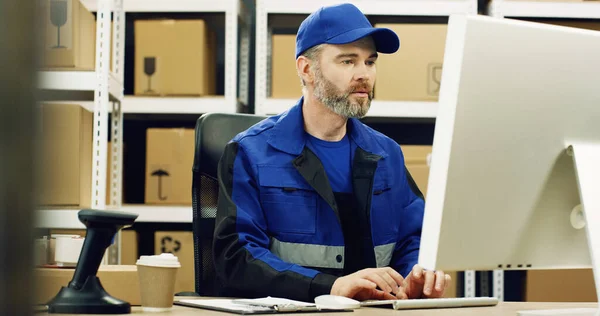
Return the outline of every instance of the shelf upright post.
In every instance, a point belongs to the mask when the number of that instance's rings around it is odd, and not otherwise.
[[[98,0],[96,28],[96,59],[95,72],[97,80],[97,85],[94,92],[94,102],[93,147],[91,208],[96,209],[106,209],[106,181],[107,155],[108,119],[109,88],[110,36],[111,32],[110,28],[112,4],[112,0]]]
[[[123,133],[122,92],[121,90],[116,100],[112,103],[111,120],[111,151],[107,154],[111,155],[111,172],[108,180],[110,184],[110,205],[116,209],[120,209],[122,200],[122,175],[123,153]],[[112,49],[113,53],[112,60],[112,69],[117,80],[122,84],[124,81],[124,52],[125,30],[125,14],[123,8],[123,0],[114,0],[112,43]],[[122,253],[121,255],[122,234],[120,230],[116,236],[115,243],[109,249],[109,264],[121,264]]]

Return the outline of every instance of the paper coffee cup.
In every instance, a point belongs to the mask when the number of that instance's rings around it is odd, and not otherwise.
[[[160,255],[148,256],[141,256],[137,263],[137,268],[138,272],[141,296],[141,301],[142,309],[147,312],[161,312],[170,310],[173,306],[174,292],[177,271],[181,266],[177,257],[172,254],[164,253]]]

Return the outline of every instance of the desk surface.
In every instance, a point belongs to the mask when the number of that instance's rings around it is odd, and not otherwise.
[[[502,316],[507,315],[516,316],[518,311],[525,310],[562,308],[579,308],[584,307],[591,308],[598,307],[598,303],[553,303],[509,302],[504,302],[492,307],[479,307],[423,310],[412,310],[396,311],[391,309],[379,308],[363,308],[355,310],[353,313],[308,313],[296,314],[308,316],[312,315],[319,316],[334,316],[353,315],[357,316],[368,315],[391,315],[414,316],[445,315],[478,316],[482,315],[489,316]],[[235,314],[219,312],[201,309],[178,306],[174,306],[171,312],[157,313],[148,313],[142,312],[140,307],[132,307],[132,315],[145,316],[214,316],[235,315]],[[38,315],[74,316],[75,315],[53,314],[49,314],[43,313]],[[295,315],[292,313],[283,315]]]

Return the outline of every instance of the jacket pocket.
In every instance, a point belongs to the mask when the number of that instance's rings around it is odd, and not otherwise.
[[[394,234],[398,231],[398,226],[393,224],[397,217],[395,213],[397,209],[394,204],[393,194],[395,194],[394,189],[386,169],[378,170],[374,179],[373,190],[371,201],[371,218],[373,229],[380,235],[384,236]]]
[[[317,207],[318,195],[298,173],[293,167],[266,166],[259,166],[259,182],[261,194],[260,197],[269,232],[278,233],[314,234],[316,230]]]

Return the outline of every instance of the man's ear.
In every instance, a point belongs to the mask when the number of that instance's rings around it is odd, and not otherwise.
[[[313,82],[314,78],[314,74],[311,70],[310,64],[310,60],[307,57],[303,56],[299,56],[296,61],[296,64],[297,72],[300,78],[306,83],[308,83]]]

